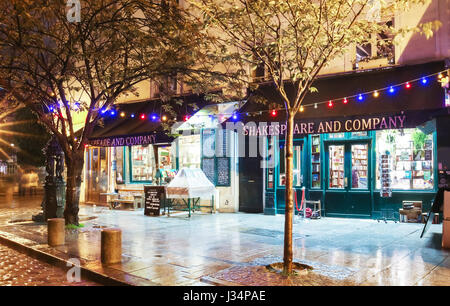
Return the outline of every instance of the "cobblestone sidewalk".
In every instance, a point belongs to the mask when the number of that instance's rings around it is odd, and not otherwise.
[[[0,245],[0,286],[99,286],[100,284],[88,280],[82,279],[81,282],[68,282],[66,275],[67,271],[38,260],[12,249],[3,245]]]

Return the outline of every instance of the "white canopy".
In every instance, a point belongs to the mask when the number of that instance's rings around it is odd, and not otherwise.
[[[166,187],[166,194],[167,198],[198,198],[196,197],[205,198],[210,198],[214,195],[215,191],[215,187],[206,176],[202,170],[198,168],[182,168],[173,179]]]

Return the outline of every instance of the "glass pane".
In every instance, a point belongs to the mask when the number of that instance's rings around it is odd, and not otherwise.
[[[336,139],[343,138],[345,137],[345,133],[341,132],[343,133],[332,133],[328,134],[329,139]]]
[[[311,148],[311,162],[312,166],[311,170],[312,174],[311,179],[312,179],[311,186],[313,188],[319,188],[321,187],[321,183],[320,154],[320,137],[319,135],[315,135],[311,137],[312,141]]]
[[[99,178],[99,171],[98,166],[99,168],[98,159],[98,148],[92,148],[91,151],[92,163],[91,161],[92,169],[91,167],[92,175],[92,190],[94,191],[98,191],[97,186],[98,186]]]
[[[293,150],[293,186],[301,186],[303,180],[301,172],[301,145],[294,145]],[[284,186],[286,185],[286,181],[285,158],[285,149],[284,144],[280,146],[280,162],[279,167],[280,171],[279,176],[279,182],[280,186]]]
[[[330,145],[329,148],[329,188],[335,188],[344,189],[344,145]]]
[[[351,146],[352,160],[352,172],[351,170],[352,175],[351,180],[352,184],[352,188],[357,189],[368,189],[368,144],[356,144]]]
[[[359,132],[353,132],[351,133],[351,137],[364,137],[368,135],[367,131],[361,131]]]
[[[179,160],[179,169],[182,169],[183,167],[192,168],[200,168],[201,151],[200,138],[200,134],[192,135],[180,136],[178,140]]]
[[[174,168],[172,164],[171,155],[171,146],[166,146],[164,147],[158,147],[158,155],[159,169],[170,169]]]
[[[107,152],[105,147],[101,147],[103,148],[100,148],[100,171],[99,186],[100,192],[106,192],[107,190],[108,181],[107,168]]]
[[[302,181],[301,168],[301,146],[294,146],[293,167],[293,186],[301,186],[303,179]]]
[[[408,190],[415,189],[419,190],[428,189],[433,189],[434,185],[433,168],[434,163],[433,156],[434,145],[432,134],[425,134],[418,129],[405,129],[403,130],[389,130],[377,131],[376,136],[377,157],[376,178],[376,188],[380,189],[381,185],[379,169],[382,155],[389,154],[391,158],[391,172],[390,176],[391,184],[390,188],[395,189]]]
[[[281,146],[280,144],[280,151],[279,160],[280,158],[279,167],[279,182],[280,186],[285,186],[286,182],[285,163],[285,148],[283,143]]]
[[[124,147],[117,147],[115,148],[116,162],[116,183],[120,184],[124,182],[123,171],[123,157]]]
[[[132,172],[132,181],[152,181],[153,175],[153,169],[154,163],[153,154],[154,156],[153,150],[153,146],[150,145],[145,147],[141,146],[131,146]]]

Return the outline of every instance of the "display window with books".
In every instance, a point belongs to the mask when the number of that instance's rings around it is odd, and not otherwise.
[[[312,135],[311,138],[311,187],[314,188],[321,188],[321,160],[320,139],[320,135]]]
[[[154,152],[152,144],[147,146],[134,146],[130,147],[131,159],[131,181],[136,182],[151,182],[153,179],[155,164]]]
[[[345,187],[344,182],[344,167],[345,145],[330,145],[329,148],[329,188],[336,189],[342,189]]]
[[[352,164],[351,181],[351,185],[353,189],[368,189],[368,144],[352,144],[351,147]]]
[[[376,152],[377,156],[376,179],[376,188],[380,190],[382,183],[381,173],[379,164],[383,161],[383,156],[390,155],[390,167],[391,171],[389,179],[390,181],[390,189],[409,190],[429,190],[434,188],[434,162],[433,153],[434,147],[433,138],[433,134],[425,134],[419,129],[391,130],[376,131]]]

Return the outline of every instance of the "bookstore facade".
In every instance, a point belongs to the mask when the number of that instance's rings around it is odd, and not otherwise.
[[[448,94],[438,81],[438,71],[445,71],[444,62],[402,67],[390,69],[321,79],[315,85],[319,88],[320,97],[306,99],[303,112],[296,117],[294,128],[293,184],[296,192],[297,206],[300,207],[303,186],[306,200],[321,200],[322,216],[339,217],[374,218],[381,217],[384,210],[398,211],[404,201],[422,201],[423,211],[428,211],[437,190],[440,170],[450,169],[450,141],[448,135],[450,128]],[[276,116],[262,115],[253,120],[258,122],[256,128],[246,130],[245,135],[266,135],[268,149],[266,156],[274,155],[274,165],[262,170],[263,198],[263,210],[266,215],[284,213],[285,207],[285,118],[280,110]],[[262,93],[272,101],[276,100],[273,89]],[[246,111],[252,114],[257,108],[248,103]],[[326,101],[318,106],[314,101]],[[260,129],[262,123],[270,127]]]
[[[368,130],[334,133],[312,134],[294,138],[294,179],[293,184],[297,194],[298,207],[300,206],[301,188],[305,187],[307,200],[321,200],[324,215],[332,217],[351,217],[366,218],[375,217],[382,209],[397,209],[402,200],[417,200],[429,205],[436,191],[436,183],[438,174],[436,120],[432,120],[422,125],[396,129]],[[275,151],[275,167],[266,169],[265,196],[265,214],[284,213],[285,177],[285,140],[278,137],[273,137],[279,149]]]

